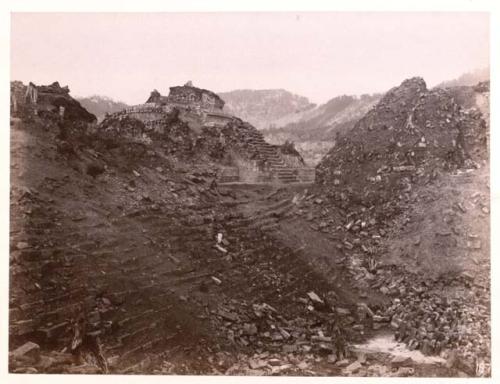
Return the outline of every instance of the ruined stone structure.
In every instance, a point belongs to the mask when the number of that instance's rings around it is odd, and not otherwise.
[[[145,104],[137,105],[122,111],[115,114],[116,116],[125,115],[135,118],[143,122],[148,129],[158,130],[165,121],[167,115],[175,109],[179,111],[181,119],[186,122],[194,130],[198,132],[205,126],[224,126],[235,118],[223,112],[224,101],[217,95],[211,91],[199,88],[193,86],[190,81],[183,86],[178,86],[170,87],[170,92],[168,96],[163,96],[156,89],[152,91]]]
[[[26,92],[26,86],[20,81],[13,81],[12,83],[11,81],[10,98],[10,104],[12,113],[17,113],[20,105],[24,103],[24,99]]]
[[[188,84],[181,86],[170,87],[170,93],[168,97],[169,103],[182,106],[185,105],[189,105],[190,107],[199,108],[205,111],[211,111],[209,112],[217,111],[222,112],[224,102],[218,95],[208,90],[198,88]]]
[[[268,144],[258,130],[251,126],[245,128],[240,119],[223,112],[224,102],[218,95],[211,91],[195,87],[189,82],[182,86],[170,87],[170,92],[168,96],[163,96],[158,90],[153,90],[145,104],[137,105],[112,115],[119,118],[131,117],[141,121],[148,130],[162,133],[168,123],[169,118],[174,110],[178,110],[178,117],[184,122],[198,135],[203,135],[204,130],[220,129],[230,124],[237,128],[228,137],[238,138],[238,150],[233,151],[233,163],[232,167],[222,166],[219,173],[221,182],[280,182],[284,183],[299,182],[314,182],[314,169],[305,166],[302,159],[297,159],[292,155],[283,153],[278,147]]]
[[[71,120],[80,120],[89,123],[96,123],[96,117],[81,106],[79,102],[74,99],[70,96],[70,91],[67,86],[61,87],[59,83],[55,82],[49,85],[40,85],[38,86],[31,82],[27,86],[18,80],[11,82],[11,109],[14,113],[25,112],[29,111],[35,115],[44,114],[53,114],[62,119]]]
[[[31,82],[30,82],[27,88],[25,97],[25,101],[30,104],[37,104],[38,96],[38,90],[36,86]]]
[[[224,102],[215,92],[195,87],[190,81],[183,86],[178,86],[170,87],[170,92],[168,96],[163,96],[155,89],[151,93],[145,104],[134,106],[122,112],[130,116],[138,119],[145,123],[148,128],[154,129],[159,126],[158,122],[164,119],[165,114],[170,113],[175,107],[180,111],[182,119],[186,121],[193,129],[198,130],[203,126],[223,126],[233,120],[233,116],[226,114],[222,111]]]
[[[163,96],[156,90],[152,91],[146,103],[149,104],[154,104],[162,106],[166,105],[192,109],[207,112],[221,112],[224,106],[224,102],[218,95],[211,91],[199,88],[193,86],[190,81],[183,86],[178,86],[170,87],[170,92],[168,96]]]
[[[283,154],[278,146],[272,145],[266,142],[261,132],[250,125],[240,127],[239,137],[241,141],[248,152],[252,154],[252,159],[244,158],[240,156],[235,156],[235,166],[238,170],[238,181],[250,183],[265,183],[274,182],[281,183],[314,182],[315,176],[315,169],[308,167],[296,161],[292,164],[291,156]],[[225,181],[234,181],[234,173],[229,170],[225,169],[223,175]]]

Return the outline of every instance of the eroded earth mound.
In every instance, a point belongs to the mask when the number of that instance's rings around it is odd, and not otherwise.
[[[110,115],[100,124],[78,109],[66,91],[50,86],[68,100],[63,114],[55,96],[36,109],[26,88],[20,87],[11,119],[11,194],[9,330],[9,367],[11,372],[73,373],[126,373],[399,376],[488,376],[490,355],[488,106],[488,86],[428,90],[422,79],[414,78],[389,91],[371,111],[343,136],[318,167],[318,182],[314,185],[221,185],[217,168],[235,154],[252,160],[264,148],[252,126],[237,119],[222,127],[206,127],[196,133],[173,112],[153,130],[130,116]],[[409,352],[402,357],[368,348],[364,342],[382,334],[404,344]]]

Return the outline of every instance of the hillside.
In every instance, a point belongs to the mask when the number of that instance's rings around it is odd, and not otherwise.
[[[481,69],[477,69],[473,71],[465,73],[461,75],[457,78],[439,83],[436,87],[442,88],[462,86],[472,86],[477,84],[481,82],[490,81],[490,68],[483,68]]]
[[[336,97],[324,104],[300,114],[279,120],[273,129],[264,129],[263,133],[268,141],[278,145],[288,141],[293,141],[308,164],[316,165],[334,144],[336,136],[353,128],[357,121],[367,113],[381,98],[382,94],[372,94],[374,95],[350,96],[345,95]],[[481,82],[489,81],[490,75],[489,67],[466,73],[452,80],[442,82],[434,88],[452,88],[473,86]],[[456,93],[467,92],[468,87],[464,89],[451,91]]]
[[[426,355],[438,354],[448,357],[449,363],[470,375],[481,375],[488,370],[490,355],[489,262],[489,162],[488,150],[489,134],[487,101],[490,89],[485,86],[444,90],[437,88],[429,90],[422,78],[412,78],[393,88],[348,132],[339,135],[336,145],[318,165],[316,186],[301,204],[302,211],[316,229],[335,239],[345,255],[353,276],[366,289],[380,293],[391,302],[380,314],[391,325],[397,341],[405,343],[411,350],[419,350]]]
[[[9,371],[16,373],[71,373],[335,376],[490,376],[489,216],[489,85],[429,90],[422,78],[411,78],[386,93],[350,130],[338,134],[337,144],[318,165],[316,184],[221,183],[216,174],[218,164],[233,152],[252,157],[254,127],[237,119],[221,127],[196,132],[174,112],[164,118],[159,129],[149,129],[143,122],[125,114],[112,115],[99,123],[57,83],[39,87],[40,103],[25,102],[23,84],[11,84],[15,102],[11,117],[10,282],[9,299]],[[59,114],[63,102],[67,115]]]
[[[241,190],[239,185],[218,185],[215,176],[216,147],[209,130],[205,139],[194,143],[196,136],[187,124],[172,115],[164,124],[161,132],[149,130],[137,119],[112,115],[96,126],[74,115],[74,120],[60,120],[57,109],[49,109],[40,117],[33,105],[20,105],[11,118],[11,194],[9,330],[9,370],[18,373],[123,373],[206,374],[308,374],[309,370],[339,375],[341,367],[323,365],[325,354],[344,358],[346,339],[359,337],[351,332],[348,317],[336,316],[324,301],[328,296],[330,305],[353,306],[316,266],[310,265],[304,255],[272,237],[277,224],[293,206],[290,202],[276,204],[271,198],[277,190],[272,184]],[[247,144],[236,134],[249,127],[238,127],[237,122],[225,128],[236,133],[228,138],[226,145],[233,150]],[[249,203],[255,199],[266,202],[265,214],[257,214]]]
[[[127,104],[120,101],[116,101],[106,96],[95,95],[88,97],[79,97],[75,100],[79,101],[82,106],[97,117],[98,121],[102,121],[107,113],[109,114],[113,113],[118,112],[129,107]]]
[[[350,130],[361,117],[380,99],[381,95],[376,94],[374,95],[363,95],[359,97],[346,95],[335,97],[326,103],[303,114],[298,121],[292,122],[280,128],[264,130],[263,133],[268,141],[277,144],[281,144],[286,141],[293,141],[303,156],[306,162],[315,166],[334,144],[337,135]]]
[[[315,107],[306,97],[296,95],[282,89],[272,89],[268,90],[236,90],[229,92],[220,93],[219,95],[225,102],[224,110],[228,113],[247,121],[259,129],[268,129],[284,125],[286,121],[295,119]]]

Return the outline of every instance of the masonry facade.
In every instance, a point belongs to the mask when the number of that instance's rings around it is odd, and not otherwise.
[[[183,108],[196,109],[207,112],[221,112],[225,103],[218,95],[211,91],[195,87],[194,87],[190,81],[183,86],[178,86],[170,87],[170,92],[168,96],[163,96],[156,90],[152,91],[146,103],[164,106],[168,105]]]
[[[231,136],[238,142],[236,146],[239,150],[232,150],[232,165],[221,166],[220,179],[224,182],[312,182],[314,178],[314,169],[308,168],[301,162],[293,156],[282,153],[280,149],[267,143],[260,132],[249,124],[242,124],[241,120],[223,112],[224,102],[218,95],[211,91],[193,86],[190,81],[184,85],[170,87],[169,96],[163,96],[157,90],[153,90],[145,104],[137,105],[116,114],[114,116],[127,116],[140,120],[145,126],[147,130],[162,132],[170,114],[177,109],[177,116],[196,134],[202,136],[207,132],[211,132],[215,135],[219,135],[224,146],[224,132],[230,125],[228,140]]]

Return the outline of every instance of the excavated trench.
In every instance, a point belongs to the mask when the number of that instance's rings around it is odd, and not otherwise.
[[[246,203],[232,187],[218,187],[204,180],[204,174],[168,173],[161,168],[161,156],[152,163],[137,164],[133,172],[113,167],[99,177],[82,174],[80,165],[71,158],[59,153],[50,132],[34,130],[19,121],[12,128],[11,242],[9,328],[12,372],[79,373],[160,373],[221,374],[225,373],[262,374],[340,373],[338,366],[320,367],[328,356],[344,355],[350,335],[339,312],[331,312],[332,305],[347,313],[353,312],[352,302],[344,299],[341,286],[332,284],[336,277],[326,275],[304,256],[305,250],[282,241],[272,234],[291,207],[289,201],[277,204],[270,199],[268,187],[251,191]],[[263,201],[268,215],[248,215],[254,200]],[[17,356],[18,351],[27,343],[33,343],[41,348],[32,356]],[[252,367],[240,362],[253,359]],[[103,356],[108,366],[99,363]]]
[[[107,172],[97,177],[82,173],[82,165],[72,156],[61,152],[51,131],[35,130],[28,124],[17,122],[12,126],[11,149],[11,232],[9,328],[10,372],[69,373],[103,373],[291,375],[449,376],[455,373],[445,361],[415,355],[392,341],[388,323],[376,325],[374,313],[390,305],[388,298],[379,291],[360,284],[349,272],[348,260],[338,246],[338,239],[319,231],[300,210],[310,186],[303,184],[216,185],[207,170],[198,166],[179,168],[168,165],[159,150],[128,168],[120,165],[120,157],[83,148],[81,156],[107,163]],[[28,343],[35,343],[34,353],[17,356],[15,352]]]

